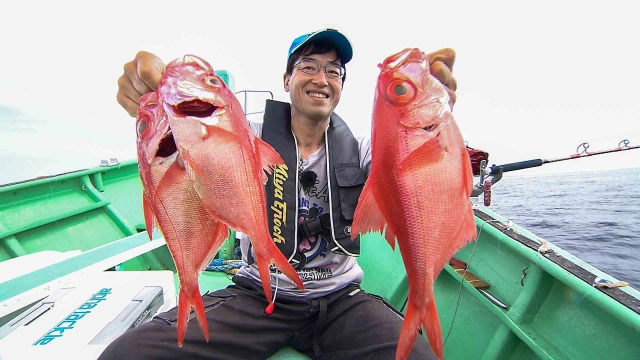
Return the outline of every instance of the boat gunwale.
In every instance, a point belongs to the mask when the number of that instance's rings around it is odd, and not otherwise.
[[[66,172],[58,174],[37,177],[4,184],[0,184],[0,193],[23,189],[53,182],[79,178],[86,175],[90,175],[110,170],[127,167],[133,165],[137,165],[137,159],[129,160],[112,165],[104,166],[99,166]]]
[[[562,269],[568,272],[577,279],[581,280],[590,287],[609,297],[640,316],[640,299],[632,294],[626,292],[618,287],[609,288],[605,287],[594,287],[593,285],[595,280],[598,276],[591,271],[583,267],[550,248],[541,256],[557,265]],[[505,235],[537,253],[541,245],[540,243],[516,231],[510,226],[506,225],[498,219],[479,208],[474,208],[475,216],[497,230]],[[640,329],[640,321],[635,325]],[[554,278],[560,279],[554,275]]]

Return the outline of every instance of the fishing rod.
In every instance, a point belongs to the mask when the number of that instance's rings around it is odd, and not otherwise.
[[[616,148],[609,149],[592,152],[588,152],[589,144],[586,142],[581,143],[576,149],[576,153],[568,156],[546,159],[534,159],[498,165],[487,166],[488,154],[479,150],[468,148],[472,159],[472,166],[474,175],[481,177],[479,183],[475,185],[471,197],[477,197],[484,192],[484,202],[485,206],[489,206],[491,197],[491,186],[499,181],[502,177],[503,173],[508,172],[536,167],[551,163],[582,158],[616,152],[640,149],[640,145],[629,146],[630,142],[627,138],[618,143]]]
[[[572,160],[587,157],[605,154],[615,152],[631,150],[640,148],[640,145],[629,146],[629,140],[625,139],[620,141],[617,148],[610,149],[593,152],[588,152],[589,145],[586,141],[577,147],[576,153],[569,156],[547,159],[536,159],[499,165],[493,165],[489,168],[485,168],[485,176],[498,173],[500,170],[502,173],[519,170],[541,166],[545,164],[568,160]]]

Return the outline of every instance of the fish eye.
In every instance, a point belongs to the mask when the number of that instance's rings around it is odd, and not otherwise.
[[[409,81],[402,79],[395,79],[391,81],[387,87],[386,94],[387,99],[391,102],[397,104],[405,104],[409,102],[415,98],[416,92],[415,86]]]
[[[396,84],[393,89],[394,93],[399,96],[405,95],[407,92],[408,91],[405,85],[403,84]]]
[[[147,122],[144,120],[140,120],[137,126],[138,136],[141,136],[144,132],[146,129]]]
[[[218,87],[222,87],[222,83],[221,82],[217,77],[213,76],[206,76],[204,80],[207,85]]]

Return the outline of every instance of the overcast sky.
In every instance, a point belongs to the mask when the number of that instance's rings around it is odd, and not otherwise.
[[[293,37],[328,26],[341,30],[353,41],[354,57],[347,67],[348,77],[337,111],[357,135],[368,134],[378,64],[386,57],[406,47],[417,47],[426,52],[449,46],[458,52],[454,70],[459,86],[454,115],[469,145],[489,151],[491,163],[500,164],[523,160],[571,155],[580,143],[589,142],[593,151],[616,147],[623,138],[640,145],[640,54],[638,43],[640,27],[634,2],[570,1],[539,1],[525,5],[513,2],[407,1],[368,2],[326,1],[191,1],[179,7],[177,1],[116,1],[103,3],[56,1],[14,1],[1,5],[0,53],[0,184],[39,176],[99,165],[100,160],[115,157],[122,161],[135,158],[135,123],[116,102],[117,84],[123,65],[142,49],[155,53],[166,62],[190,52],[205,58],[216,69],[226,69],[234,73],[236,89],[271,90],[278,100],[289,100],[281,85],[287,50]],[[523,175],[620,168],[640,166],[640,149],[555,164],[513,173]]]

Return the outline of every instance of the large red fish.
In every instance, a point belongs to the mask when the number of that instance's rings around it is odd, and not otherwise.
[[[395,358],[406,359],[412,350],[420,326],[424,327],[432,349],[440,359],[443,354],[441,328],[434,298],[433,285],[435,279],[448,261],[458,250],[477,236],[475,222],[470,200],[473,179],[469,158],[461,134],[451,113],[447,92],[441,83],[430,74],[427,56],[418,49],[406,49],[389,57],[381,64],[375,96],[371,131],[372,143],[372,157],[371,172],[360,197],[353,221],[352,237],[359,233],[382,232],[393,249],[397,238],[409,281],[408,304]]]
[[[178,306],[177,329],[178,343],[181,347],[186,333],[188,319],[191,307],[195,308],[196,315],[205,339],[209,341],[209,333],[198,281],[199,274],[211,261],[228,236],[228,228],[223,224],[212,220],[199,198],[185,169],[183,160],[178,152],[167,120],[158,100],[157,93],[153,92],[141,97],[136,124],[137,138],[138,165],[143,186],[143,205],[145,221],[150,240],[155,224],[159,225],[176,266],[180,285]]]
[[[269,267],[271,262],[299,287],[303,290],[303,285],[298,275],[274,243],[268,228],[266,209],[266,198],[264,186],[267,180],[267,173],[271,174],[276,165],[284,163],[280,155],[268,144],[254,135],[236,97],[226,85],[215,73],[210,64],[197,56],[187,55],[168,64],[159,86],[160,96],[180,152],[183,156],[196,190],[212,218],[248,235],[253,246],[266,299],[271,302],[271,283]]]

